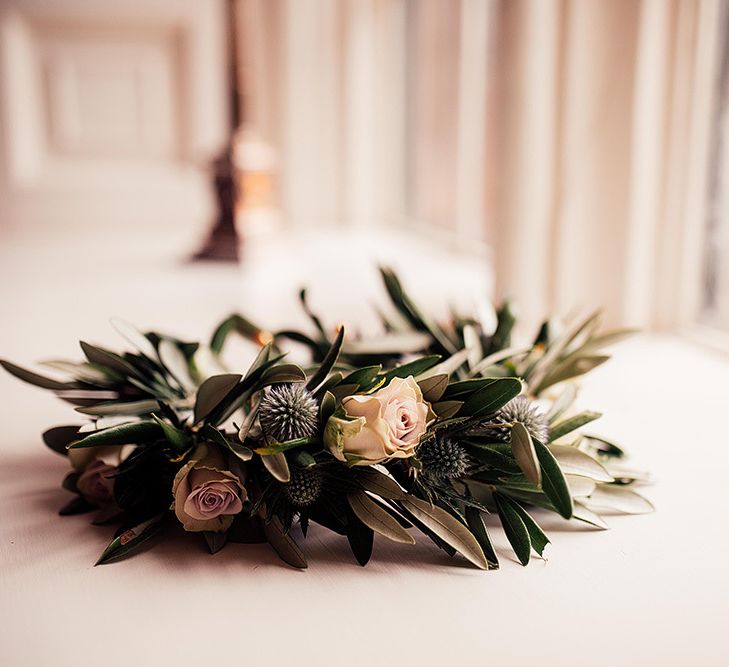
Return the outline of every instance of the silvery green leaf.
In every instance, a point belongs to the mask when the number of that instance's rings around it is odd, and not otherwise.
[[[149,339],[131,324],[120,318],[112,318],[110,322],[114,329],[138,351],[151,360],[157,359],[157,352]]]
[[[441,362],[421,374],[418,379],[421,380],[436,375],[444,374],[451,375],[467,361],[468,357],[468,350],[464,349],[453,354]]]
[[[600,462],[574,446],[550,444],[549,449],[557,460],[562,470],[565,474],[576,475],[586,477],[599,482],[613,482],[613,478]]]
[[[608,524],[597,514],[586,507],[578,500],[576,500],[574,505],[573,518],[589,524],[602,530],[608,530],[609,528]]]
[[[470,324],[466,324],[463,328],[464,347],[468,352],[467,358],[469,369],[476,367],[483,358],[483,351],[479,335],[474,326]]]
[[[159,404],[156,400],[148,399],[137,401],[117,401],[101,403],[93,406],[83,407],[76,408],[76,411],[83,414],[94,416],[136,416],[148,414],[159,409]]]
[[[651,479],[651,475],[646,471],[635,469],[624,467],[626,466],[617,465],[607,462],[604,466],[608,472],[615,480],[619,480],[622,482],[649,482]]]
[[[536,362],[528,379],[530,386],[538,387],[560,357],[570,343],[582,332],[589,327],[600,318],[600,311],[596,311],[583,320],[579,320],[559,336],[550,344],[542,357]]]
[[[40,363],[41,365],[67,374],[78,380],[94,384],[98,383],[104,385],[109,382],[109,378],[103,373],[88,363],[79,363],[62,360],[48,360]]]
[[[65,390],[80,386],[75,383],[64,382],[45,377],[16,365],[10,362],[0,359],[0,365],[8,372],[17,378],[25,382],[45,389],[54,390]]]
[[[269,543],[283,561],[295,568],[303,569],[307,569],[307,563],[305,555],[299,546],[290,535],[285,532],[281,523],[278,517],[274,515],[268,523],[264,522],[263,526],[264,532]]]
[[[586,477],[565,473],[565,477],[571,494],[573,498],[577,498],[589,496],[596,489],[596,482],[593,480]]]
[[[355,491],[346,497],[352,510],[359,520],[374,531],[393,541],[406,544],[414,544],[415,540],[400,524],[394,517],[376,503],[363,491]]]
[[[525,426],[521,422],[516,422],[512,425],[511,432],[511,444],[512,452],[517,463],[528,480],[535,486],[539,487],[541,484],[541,472],[535,449],[530,435]]]
[[[287,483],[290,481],[290,470],[284,453],[280,452],[272,455],[265,455],[260,457],[263,464],[271,475],[280,482]]]
[[[600,484],[590,496],[582,500],[583,504],[593,510],[597,508],[607,509],[629,514],[636,514],[649,513],[655,511],[652,503],[635,491],[624,486],[611,484]]]
[[[606,362],[610,357],[606,355],[592,355],[588,356],[582,356],[563,364],[559,364],[555,369],[546,376],[534,390],[537,395],[545,390],[552,385],[581,376]],[[534,383],[530,380],[530,386],[535,387]]]
[[[268,368],[263,374],[261,380],[261,385],[267,385],[279,383],[300,383],[306,381],[306,374],[298,365],[289,363],[277,365]]]
[[[439,538],[458,551],[473,564],[482,569],[488,569],[488,563],[477,540],[465,526],[444,510],[437,506],[410,495],[405,495],[400,501],[405,509]]]
[[[516,347],[510,347],[494,353],[484,358],[473,366],[467,376],[468,378],[472,378],[476,377],[484,371],[504,360],[527,352],[532,348]]]
[[[357,480],[363,488],[385,499],[401,499],[406,493],[393,478],[373,467],[369,466],[358,470]]]

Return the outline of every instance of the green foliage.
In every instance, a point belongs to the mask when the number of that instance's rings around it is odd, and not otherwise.
[[[63,487],[75,494],[60,513],[73,514],[97,510],[94,523],[121,522],[121,528],[98,562],[112,562],[138,551],[172,517],[173,482],[207,455],[246,488],[248,501],[227,530],[201,530],[209,551],[214,554],[230,542],[268,542],[281,559],[294,568],[307,568],[306,557],[290,531],[296,521],[305,537],[312,521],[346,538],[357,562],[364,566],[371,557],[375,534],[400,544],[412,544],[420,532],[450,556],[460,554],[479,569],[498,569],[499,561],[483,517],[494,511],[520,563],[527,565],[533,552],[542,555],[549,541],[535,519],[536,513],[551,512],[605,529],[599,511],[638,513],[652,510],[652,504],[633,488],[645,475],[615,466],[624,450],[603,437],[580,431],[601,414],[573,409],[577,392],[570,381],[607,360],[603,349],[631,332],[601,330],[599,312],[561,328],[556,320],[544,321],[529,348],[510,347],[516,320],[511,304],[483,308],[484,318],[453,312],[450,320],[436,321],[416,303],[393,270],[381,268],[382,279],[398,318],[380,313],[384,334],[371,340],[339,328],[334,336],[311,308],[305,289],[299,295],[311,331],[266,331],[237,313],[225,319],[215,330],[208,348],[159,333],[143,332],[117,319],[112,324],[133,351],[116,351],[81,342],[85,361],[50,361],[46,365],[65,379],[51,378],[0,359],[0,365],[12,375],[72,403],[94,427],[61,426],[45,431],[42,439],[55,453],[68,454],[76,469],[65,477]],[[361,429],[361,421],[347,415],[341,401],[354,393],[375,396],[395,378],[414,377],[427,404],[427,426],[412,457],[382,459],[375,466],[353,451],[340,452],[328,439],[332,427]],[[307,388],[311,423],[304,438],[267,429],[262,399],[276,393]],[[88,461],[111,453],[120,460],[111,478],[114,502],[100,508],[79,494],[78,481]],[[261,348],[248,368],[224,369],[221,354],[228,339],[235,332]],[[543,428],[537,432],[524,414],[503,407],[522,402],[529,406],[535,397],[545,398]],[[299,365],[285,360],[287,343],[302,344],[310,357]],[[284,413],[295,405],[280,403]]]

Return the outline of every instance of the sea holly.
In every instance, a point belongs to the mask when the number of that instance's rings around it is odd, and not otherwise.
[[[399,320],[382,314],[383,334],[372,340],[327,324],[328,319],[313,311],[304,289],[299,298],[312,328],[308,331],[270,331],[235,313],[218,325],[209,345],[186,342],[116,320],[112,323],[131,350],[114,351],[82,341],[83,360],[47,362],[53,376],[0,360],[6,371],[75,405],[77,419],[46,431],[42,439],[55,453],[67,455],[72,468],[62,485],[72,496],[60,513],[94,512],[93,524],[119,523],[119,529],[97,563],[113,562],[152,545],[166,525],[180,524],[189,534],[197,533],[213,555],[230,544],[267,541],[282,560],[294,568],[307,568],[304,548],[292,527],[298,525],[305,539],[313,523],[347,540],[356,561],[363,566],[372,558],[374,540],[387,539],[405,548],[423,534],[450,556],[459,555],[480,569],[498,569],[499,559],[490,535],[497,517],[519,562],[526,565],[534,555],[543,556],[549,539],[539,525],[540,514],[549,511],[603,530],[607,527],[599,512],[643,513],[653,508],[635,489],[647,476],[623,465],[624,449],[602,436],[584,432],[601,414],[575,408],[577,393],[572,380],[607,360],[603,348],[627,335],[627,331],[602,332],[599,312],[561,329],[550,320],[543,323],[530,346],[512,345],[515,316],[509,304],[483,304],[477,314],[453,314],[449,321],[436,321],[410,296],[396,273],[383,267],[381,277]],[[231,334],[242,335],[260,348],[247,368],[225,369],[221,355]],[[287,345],[293,340],[309,351],[309,360],[295,365],[287,357]]]

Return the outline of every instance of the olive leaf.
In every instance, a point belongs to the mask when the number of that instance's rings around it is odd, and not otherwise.
[[[528,430],[521,422],[516,422],[512,425],[511,432],[511,446],[514,458],[528,480],[535,486],[539,487],[541,484],[541,471],[535,448]]]
[[[123,532],[111,541],[97,561],[95,565],[99,565],[113,562],[132,554],[136,551],[159,531],[167,514],[165,511]]]
[[[197,394],[194,409],[194,422],[198,423],[202,421],[218,407],[226,397],[238,384],[243,377],[239,374],[223,374],[210,377],[205,380],[199,388]]]
[[[422,523],[438,537],[462,554],[469,561],[481,569],[488,569],[488,563],[478,542],[471,532],[461,523],[443,509],[411,495],[405,495],[400,501],[407,511]]]
[[[346,497],[352,510],[359,520],[374,531],[396,542],[408,544],[414,544],[415,540],[400,524],[391,514],[377,504],[363,491],[355,491]]]
[[[549,429],[549,441],[553,442],[581,427],[601,417],[602,413],[590,411],[583,411],[576,415],[558,423]]]

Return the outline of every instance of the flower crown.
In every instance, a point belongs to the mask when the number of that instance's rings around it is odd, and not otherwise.
[[[299,297],[316,330],[313,336],[299,331],[266,332],[239,314],[219,324],[208,347],[152,332],[142,333],[118,319],[111,322],[136,351],[118,353],[82,342],[84,362],[50,361],[46,365],[69,376],[61,382],[1,360],[2,367],[22,380],[54,392],[88,419],[85,424],[57,426],[42,434],[47,446],[68,458],[72,468],[62,485],[75,496],[59,513],[64,515],[95,511],[94,524],[118,523],[120,527],[96,564],[118,560],[136,551],[165,526],[177,524],[190,533],[201,533],[213,554],[230,542],[268,542],[283,561],[298,569],[308,564],[298,540],[314,522],[346,538],[357,561],[364,566],[371,557],[374,535],[412,545],[417,530],[451,556],[459,553],[479,569],[498,569],[498,560],[483,516],[495,512],[519,561],[525,566],[534,552],[541,557],[549,541],[530,511],[537,507],[602,529],[607,527],[598,513],[603,508],[631,513],[650,511],[652,505],[632,488],[645,477],[618,465],[624,451],[605,438],[582,431],[601,414],[574,411],[575,379],[608,359],[599,350],[630,333],[625,331],[600,332],[598,312],[558,333],[553,322],[545,321],[531,347],[513,348],[510,341],[515,319],[508,303],[480,318],[454,315],[446,325],[436,323],[410,299],[392,270],[380,269],[399,320],[381,315],[384,332],[376,341],[346,337],[342,326],[332,335],[309,307],[303,289]],[[246,372],[225,371],[220,353],[233,332],[255,342],[261,350]],[[284,347],[293,341],[308,349],[310,362],[302,366],[285,361]]]

